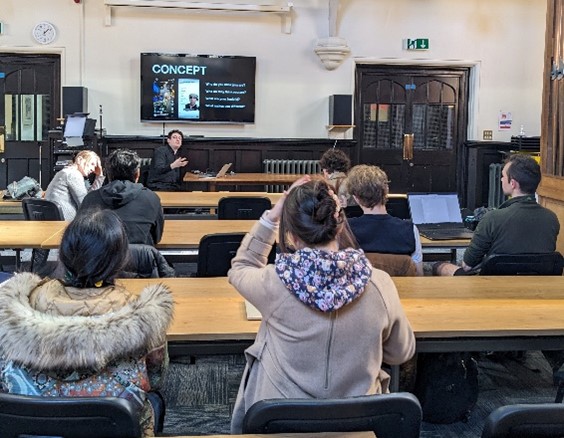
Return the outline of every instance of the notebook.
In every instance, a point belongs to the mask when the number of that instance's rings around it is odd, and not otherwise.
[[[245,308],[247,319],[248,320],[261,320],[262,316],[258,309],[256,307],[246,300],[245,301]]]
[[[208,173],[207,172],[199,175],[202,178],[219,178],[225,176],[227,172],[230,168],[232,165],[232,163],[228,163],[223,165],[219,172],[216,173],[218,174]]]
[[[412,221],[417,227],[421,235],[429,239],[434,240],[471,239],[474,233],[465,227],[461,215],[458,197],[457,193],[408,193],[408,202]]]

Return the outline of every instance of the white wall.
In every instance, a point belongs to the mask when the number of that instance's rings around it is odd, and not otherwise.
[[[376,61],[387,58],[415,62],[462,62],[479,66],[475,89],[471,139],[479,140],[483,129],[493,129],[495,140],[506,141],[524,125],[527,135],[540,135],[540,125],[546,1],[536,0],[340,0],[338,35],[345,39],[351,49],[351,56],[335,71],[326,70],[313,50],[318,38],[328,37],[328,0],[295,0],[292,34],[281,32],[281,21],[276,15],[218,15],[122,8],[114,10],[112,26],[104,26],[105,9],[102,0],[83,0],[79,5],[70,0],[0,0],[0,18],[6,30],[0,37],[0,51],[39,51],[63,54],[62,84],[88,86],[90,115],[97,117],[99,105],[104,107],[104,126],[109,134],[159,135],[163,125],[141,123],[139,117],[139,53],[144,52],[170,52],[257,56],[256,121],[254,125],[167,124],[166,128],[181,127],[187,134],[217,136],[325,138],[328,134],[328,95],[354,93],[354,60],[365,59]],[[47,48],[33,42],[30,29],[41,20],[51,21],[58,28],[58,39]],[[402,49],[403,38],[430,38],[431,51],[409,52]],[[514,126],[510,132],[499,132],[497,128],[499,110],[512,112]]]

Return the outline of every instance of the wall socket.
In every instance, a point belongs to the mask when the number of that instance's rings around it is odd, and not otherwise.
[[[493,140],[493,130],[483,130],[483,140]]]

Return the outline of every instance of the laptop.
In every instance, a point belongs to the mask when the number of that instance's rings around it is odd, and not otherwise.
[[[68,147],[80,147],[84,145],[83,137],[85,129],[86,124],[87,116],[86,114],[74,114],[72,115],[67,115],[65,122],[64,130],[63,135],[63,140],[64,144]]]
[[[217,174],[211,173],[205,172],[207,173],[200,174],[200,177],[205,178],[219,178],[225,176],[232,165],[232,163],[226,163],[228,164],[224,164]]]
[[[420,235],[432,240],[442,240],[471,239],[474,233],[465,227],[462,219],[458,197],[457,193],[408,193],[407,197],[412,221],[418,228]]]

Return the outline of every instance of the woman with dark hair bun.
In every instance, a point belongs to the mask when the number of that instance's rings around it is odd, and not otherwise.
[[[274,398],[341,398],[387,392],[389,377],[381,368],[383,362],[392,365],[402,364],[413,356],[415,349],[414,335],[401,306],[397,291],[390,277],[382,271],[373,269],[361,250],[357,249],[336,195],[326,181],[306,176],[297,181],[272,209],[266,212],[245,237],[232,263],[229,280],[241,294],[261,312],[262,322],[253,345],[246,350],[247,363],[242,379],[232,418],[231,429],[232,434],[242,434],[242,420],[247,410],[257,401]],[[281,251],[274,265],[267,265],[267,258],[277,237]]]
[[[115,283],[114,279],[126,262],[128,247],[125,229],[117,214],[109,210],[90,210],[85,214],[80,214],[66,227],[59,250],[61,263],[65,271],[64,280],[42,279],[31,273],[18,274],[0,286],[0,391],[16,394],[51,397],[117,396],[129,399],[140,413],[144,436],[154,436],[155,418],[159,418],[161,404],[150,402],[156,399],[150,391],[157,389],[167,365],[166,331],[172,320],[173,302],[170,291],[163,285],[148,286],[137,296]]]

